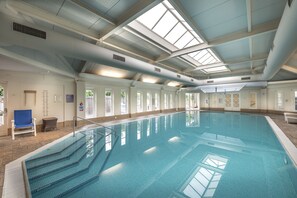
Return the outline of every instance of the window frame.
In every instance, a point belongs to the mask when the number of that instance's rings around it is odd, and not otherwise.
[[[167,93],[164,93],[164,109],[168,109],[168,100]]]
[[[136,112],[139,113],[143,112],[143,92],[139,91],[137,91],[136,96]],[[138,98],[138,96],[140,96],[139,101]],[[138,105],[138,100],[139,102],[139,103]]]
[[[85,117],[88,118],[95,118],[97,115],[97,108],[96,101],[97,95],[95,89],[91,88],[87,88],[86,90],[85,88]],[[88,110],[87,110],[89,107],[87,100],[86,92],[88,91],[92,91],[93,95],[92,98],[93,96],[92,100],[93,99],[92,101],[93,105],[93,114],[87,114]]]
[[[293,102],[294,106],[294,110],[297,111],[297,90],[295,90],[294,93],[294,101]]]
[[[147,108],[145,109],[148,111],[152,111],[152,96],[151,92],[147,92],[146,105]]]
[[[103,115],[108,116],[114,116],[114,93],[112,89],[108,88],[106,88],[104,94],[104,105],[105,103],[104,110],[105,110],[104,112],[105,114]],[[106,98],[107,99],[106,93],[109,92],[111,92],[110,100],[111,98],[110,106],[111,104],[110,110],[110,114],[108,114],[106,106],[107,105],[106,100],[107,102]]]
[[[276,110],[284,110],[284,93],[281,91],[276,91],[275,98],[275,106]],[[281,102],[281,107],[280,105]],[[282,97],[279,97],[280,96]]]
[[[129,103],[128,105],[129,101],[128,96],[128,91],[125,89],[121,89],[120,94],[120,109],[121,115],[128,114],[129,112],[128,107],[129,109]],[[122,95],[123,91],[126,95],[124,96],[126,96],[125,99],[126,104],[125,105],[125,112],[122,112],[122,97],[123,99]]]

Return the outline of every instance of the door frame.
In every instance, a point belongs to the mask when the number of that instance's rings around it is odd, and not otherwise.
[[[0,86],[4,88],[4,104],[3,102],[4,106],[3,105],[4,111],[3,110],[4,119],[4,125],[0,126],[0,136],[7,136],[8,134],[8,125],[7,110],[7,97],[8,99],[7,94],[7,82],[0,82]]]
[[[240,93],[238,92],[229,92],[225,94],[225,105],[224,109],[228,111],[240,111],[240,100],[241,102]],[[234,102],[233,104],[234,95],[237,94],[239,95],[239,105],[238,107],[234,107]],[[231,96],[231,105],[230,107],[226,107],[226,94],[230,94]]]

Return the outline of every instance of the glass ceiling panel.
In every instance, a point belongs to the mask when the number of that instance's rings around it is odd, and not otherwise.
[[[188,47],[193,46],[198,44],[200,43],[196,40],[198,39],[193,39],[192,41],[188,43],[185,47]]]
[[[205,72],[210,73],[215,73],[229,71],[229,69],[225,66],[219,66],[221,67],[216,67],[205,69],[204,70]]]
[[[167,9],[163,4],[158,4],[158,5],[148,11],[144,14],[140,16],[137,20],[150,29],[154,27],[154,26],[159,20],[163,15]]]
[[[211,54],[210,53],[206,53],[200,60],[199,58],[199,62],[203,63],[204,61],[211,57]]]
[[[189,54],[188,55],[192,57],[196,56],[199,52],[193,52]]]
[[[176,25],[178,21],[173,15],[171,12],[167,11],[166,13],[156,25],[153,29],[153,31],[159,35],[159,36],[163,37]]]
[[[136,20],[173,45],[179,49],[184,49],[182,48],[198,45],[204,42],[200,37],[193,29],[170,3],[170,2],[166,0],[156,6],[136,19]],[[220,62],[220,61],[211,49],[205,49],[197,52],[193,52],[186,55],[191,57],[203,65],[215,63]],[[200,70],[203,72],[209,72],[206,70]],[[210,72],[216,72],[214,69],[214,71],[210,70]]]
[[[205,61],[204,60],[204,64],[209,64],[216,61],[212,56],[210,58]]]
[[[168,41],[173,44],[186,32],[186,28],[180,23],[178,23],[173,29],[173,30],[164,38]]]
[[[186,32],[174,45],[180,49],[184,48],[190,41],[194,38],[193,35],[188,32]]]
[[[195,33],[191,27],[178,12],[174,8],[167,0],[166,0],[161,3],[155,7],[136,19],[136,20],[144,25],[166,40],[180,49],[184,48],[186,46],[191,46],[196,44],[203,43],[203,40]],[[191,45],[187,45],[192,40]],[[196,40],[193,40],[194,36]],[[166,14],[165,12],[166,9]]]
[[[207,50],[201,50],[200,53],[199,53],[193,58],[199,61],[199,59],[200,59],[205,55],[207,54]]]

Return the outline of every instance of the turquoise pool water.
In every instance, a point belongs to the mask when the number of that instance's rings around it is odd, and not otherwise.
[[[238,198],[245,197],[274,197],[278,198],[297,197],[297,171],[263,116],[228,112],[223,113],[190,111],[111,126],[111,129],[100,128],[77,133],[76,137],[70,137],[62,142],[26,160],[26,164],[32,197],[144,197],[234,197]]]

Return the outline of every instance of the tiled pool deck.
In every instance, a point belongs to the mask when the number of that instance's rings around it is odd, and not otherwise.
[[[51,142],[72,132],[72,128],[64,128],[54,131],[42,132],[38,133],[36,137],[29,134],[22,135],[20,136],[16,136],[16,139],[13,141],[10,136],[0,137],[0,195],[2,195],[3,182],[4,180],[5,165],[12,161],[13,161],[24,155],[29,153]],[[278,126],[286,135],[297,148],[297,124],[287,124],[284,119],[284,115],[269,114],[265,114],[271,117],[272,119]]]

